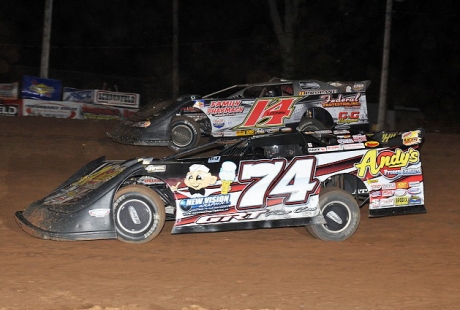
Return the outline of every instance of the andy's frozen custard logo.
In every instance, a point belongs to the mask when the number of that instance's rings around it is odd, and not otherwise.
[[[365,177],[367,173],[369,177],[374,177],[380,174],[390,178],[400,175],[414,175],[421,174],[421,167],[413,168],[409,168],[409,166],[419,163],[420,159],[420,152],[412,148],[407,149],[409,150],[404,151],[400,149],[396,149],[395,151],[384,151],[379,153],[377,150],[371,150],[367,152],[359,163],[354,165],[357,169],[357,176],[361,178]]]

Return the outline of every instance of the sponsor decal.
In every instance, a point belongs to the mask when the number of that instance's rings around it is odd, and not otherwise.
[[[238,130],[240,131],[236,131],[236,136],[242,136],[253,135],[255,134],[255,130]]]
[[[396,189],[396,184],[394,183],[388,183],[386,184],[382,184],[382,188],[383,190],[387,190],[391,189],[392,190]]]
[[[388,198],[380,199],[380,207],[385,207],[394,206],[394,199],[395,198],[392,197]]]
[[[406,191],[410,194],[412,194],[412,195],[421,193],[421,188],[419,187],[413,187],[411,188],[410,188]]]
[[[105,209],[101,208],[99,209],[92,209],[88,211],[90,215],[90,216],[97,217],[97,218],[104,217],[110,214],[110,209]]]
[[[213,156],[215,157],[211,157],[208,159],[208,163],[215,163],[220,162],[221,158],[220,156]]]
[[[184,199],[180,201],[179,205],[182,210],[186,212],[187,215],[194,214],[206,213],[215,212],[225,211],[229,209],[230,201],[230,197],[229,193],[224,195],[215,195],[200,197],[196,197]]]
[[[366,142],[367,140],[367,139],[366,135],[362,134],[358,134],[360,135],[353,135],[352,138],[355,142]]]
[[[408,183],[408,187],[416,187],[420,186],[420,182],[418,181],[413,181],[415,182],[410,182]]]
[[[421,143],[422,138],[421,140],[420,134],[421,134],[420,130],[415,130],[417,131],[412,131],[406,132],[402,134],[402,140],[404,145],[409,146]]]
[[[353,88],[354,91],[360,91],[364,90],[365,86],[365,84],[361,83],[355,83],[352,88]]]
[[[79,200],[90,192],[95,190],[103,184],[120,173],[126,168],[117,164],[103,163],[91,173],[82,177],[77,181],[70,184],[60,189],[55,193],[47,197],[44,201],[44,205],[49,205],[71,203]]]
[[[380,202],[379,200],[375,200],[371,202],[369,206],[369,209],[379,209],[380,207]]]
[[[378,175],[382,175],[388,178],[391,178],[400,175],[417,175],[421,174],[421,168],[408,168],[408,166],[419,163],[420,159],[420,152],[412,148],[407,149],[409,150],[404,151],[400,149],[393,151],[386,150],[384,151],[378,152],[378,150],[368,150],[359,163],[354,165],[357,169],[357,176],[363,179],[366,175],[374,177]]]
[[[142,177],[138,179],[138,183],[145,185],[160,185],[165,183],[161,180],[157,178],[148,176],[142,176]]]
[[[325,152],[327,151],[326,147],[317,147],[313,148],[308,148],[308,152],[310,153],[314,153]]]
[[[213,121],[213,126],[217,128],[221,128],[224,127],[225,123],[225,122],[223,118],[218,118]]]
[[[345,149],[343,150],[348,150],[361,149],[365,148],[364,144],[362,143],[355,143],[351,144],[344,144],[343,148]]]
[[[409,186],[408,182],[397,182],[396,185],[397,189],[405,189],[409,188]]]
[[[374,148],[379,146],[379,142],[375,141],[367,141],[366,143],[365,141],[365,146],[369,148]]]
[[[355,123],[359,121],[360,116],[360,112],[358,111],[349,112],[347,111],[341,111],[343,112],[339,112],[338,117],[337,123],[340,124],[344,124]]]
[[[337,98],[334,98],[330,95],[324,95],[320,98],[324,100],[321,104],[324,108],[335,107],[358,107],[362,106],[359,100],[362,94],[358,93],[357,94],[351,97],[345,97],[341,94],[339,94]]]
[[[337,142],[340,144],[350,144],[355,142],[354,140],[350,138],[345,138],[347,139],[337,139]]]
[[[225,100],[221,101],[211,101],[205,113],[209,115],[216,116],[228,116],[238,114],[244,112],[244,106],[241,105],[242,101],[240,100]],[[201,105],[200,101],[197,101],[194,106],[201,107],[199,108],[204,109],[204,106]]]
[[[166,170],[166,165],[148,165],[148,166],[144,168],[150,173],[157,172],[165,172]]]
[[[394,132],[392,133],[383,133],[382,136],[382,143],[387,143],[389,140],[390,139],[398,135],[399,134]]]
[[[407,205],[409,204],[409,196],[403,196],[401,197],[395,197],[394,201],[396,206]]]
[[[327,151],[339,151],[343,150],[343,145],[334,145],[332,146],[328,146],[326,147]]]
[[[421,197],[414,195],[415,196],[411,196],[409,200],[409,204],[422,204],[422,200]]]
[[[347,130],[343,129],[341,130],[335,130],[334,129],[333,134],[338,135],[344,135],[349,134],[351,133]],[[331,133],[331,131],[329,130],[325,130],[324,133]]]
[[[378,190],[376,191],[374,191],[370,193],[370,197],[371,197],[373,198],[382,196],[382,191]]]
[[[402,196],[406,195],[407,191],[405,189],[399,188],[394,192],[395,194],[395,196]]]
[[[393,190],[383,190],[382,192],[382,196],[385,197],[389,197],[393,196]]]
[[[331,90],[317,90],[299,91],[298,94],[299,96],[316,95],[333,94],[337,93],[338,91],[334,89],[329,89]]]

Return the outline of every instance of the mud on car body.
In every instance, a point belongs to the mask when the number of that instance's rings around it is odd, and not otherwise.
[[[110,160],[99,158],[82,168],[49,195],[33,203],[22,211],[15,212],[17,223],[27,232],[39,238],[61,240],[118,239],[125,242],[140,243],[152,240],[160,233],[166,220],[174,220],[172,234],[299,226],[304,226],[315,237],[323,240],[342,241],[352,236],[358,228],[360,220],[360,207],[368,205],[370,217],[375,217],[426,212],[424,204],[424,185],[421,165],[420,148],[424,134],[422,129],[405,132],[384,132],[369,134],[353,134],[345,130],[335,131],[325,130],[311,134],[300,132],[254,136],[229,144],[227,140],[216,140],[191,150],[160,159],[146,157],[127,160]]]

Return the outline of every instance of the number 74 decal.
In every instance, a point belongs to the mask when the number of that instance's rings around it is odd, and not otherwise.
[[[291,97],[289,98],[284,98],[260,99],[256,101],[247,115],[244,121],[239,125],[235,127],[240,128],[269,127],[274,126],[282,126],[284,123],[284,119],[289,118],[292,114],[294,110],[294,106],[296,102],[301,98],[299,97]]]
[[[284,205],[298,205],[307,203],[310,195],[314,194],[317,190],[320,183],[318,179],[313,178],[316,168],[316,157],[304,156],[306,157],[296,157],[289,163],[284,158],[269,160],[265,160],[256,162],[250,161],[241,162],[238,175],[238,182],[247,184],[239,199],[237,205],[237,209],[242,210],[262,208],[268,205],[267,200],[276,198],[281,199]]]

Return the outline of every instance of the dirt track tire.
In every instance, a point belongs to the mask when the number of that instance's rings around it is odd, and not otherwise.
[[[306,228],[311,235],[316,238],[327,241],[342,241],[351,237],[356,231],[360,222],[360,209],[354,198],[347,192],[341,189],[334,187],[326,187],[321,189],[319,200],[319,205],[322,213],[327,223],[323,224],[307,225]]]
[[[178,116],[172,120],[171,131],[171,137],[172,141],[168,147],[172,150],[176,152],[184,151],[190,149],[199,145],[201,137],[201,133],[199,124],[197,122],[190,118],[182,116]]]
[[[157,193],[147,187],[139,185],[132,185],[121,188],[116,194],[114,200],[114,218],[117,235],[118,240],[128,243],[145,243],[155,238],[161,231],[164,225],[166,216],[163,202]]]
[[[322,130],[327,128],[318,120],[313,118],[308,117],[304,117],[300,122],[297,128],[298,131],[309,131]]]

